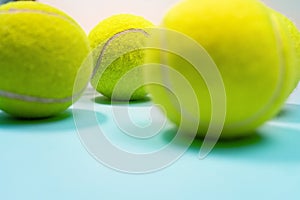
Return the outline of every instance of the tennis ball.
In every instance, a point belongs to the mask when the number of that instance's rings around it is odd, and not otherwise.
[[[0,0],[0,4],[3,4],[14,1],[36,1],[34,0]]]
[[[89,43],[86,34],[74,20],[61,11],[47,5],[35,2],[14,2],[3,5],[0,8],[0,95],[0,109],[16,117],[25,118],[42,118],[54,115],[65,110],[72,104],[72,100],[78,99],[87,84],[92,70],[92,65],[87,58],[90,51]],[[76,89],[73,88],[76,83]]]
[[[164,17],[161,27],[180,32],[203,47],[217,66],[223,81],[226,92],[226,116],[221,138],[236,138],[253,134],[258,127],[277,113],[295,86],[296,79],[297,55],[295,46],[288,27],[282,18],[270,11],[268,7],[258,0],[185,0],[174,6]],[[147,53],[146,63],[163,63],[176,71],[190,83],[193,93],[185,88],[182,80],[171,74],[163,74],[163,70],[148,66],[144,71],[145,80],[149,80],[153,77],[160,77],[162,83],[166,82],[171,88],[164,88],[149,84],[147,88],[154,102],[161,105],[164,109],[169,119],[179,126],[184,127],[184,131],[188,134],[192,129],[190,124],[181,124],[183,111],[189,114],[193,122],[199,119],[198,132],[198,137],[204,137],[212,120],[212,101],[209,90],[219,91],[223,88],[218,85],[206,85],[204,79],[192,65],[180,55],[158,51]],[[160,45],[171,49],[176,45],[184,49],[188,54],[197,56],[199,52],[195,52],[186,44],[175,38],[168,38]],[[197,98],[196,104],[189,100],[195,94]],[[200,113],[196,112],[196,107],[200,107]],[[208,137],[218,137],[217,134]],[[158,42],[153,39],[152,43]],[[175,98],[180,95],[180,99]]]
[[[90,32],[89,37],[91,48],[94,49],[94,56],[96,65],[94,71],[94,75],[91,81],[93,87],[104,96],[114,100],[124,101],[125,100],[139,100],[144,98],[147,94],[143,86],[142,70],[137,67],[144,63],[144,51],[140,48],[142,48],[148,35],[145,29],[149,27],[153,27],[153,24],[142,17],[129,14],[118,14],[110,17],[102,21]],[[117,84],[122,79],[124,84]],[[136,86],[142,86],[137,88]]]
[[[276,11],[272,10],[271,11],[276,17],[281,19],[281,26],[287,27],[288,33],[291,36],[289,36],[292,40],[294,45],[295,45],[297,55],[297,59],[298,71],[297,69],[298,79],[296,80],[296,84],[299,82],[300,78],[300,32],[294,23],[288,18],[282,14]]]

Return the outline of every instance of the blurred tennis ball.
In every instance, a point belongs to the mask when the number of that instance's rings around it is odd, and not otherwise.
[[[129,14],[118,14],[110,17],[102,21],[90,32],[89,37],[91,47],[94,51],[95,64],[94,75],[91,81],[92,86],[103,95],[111,99],[123,101],[126,100],[137,100],[145,98],[147,94],[144,87],[135,88],[143,85],[142,70],[138,67],[144,63],[144,50],[141,48],[145,45],[145,41],[148,36],[148,34],[145,29],[153,26],[152,23],[142,17]],[[124,84],[117,84],[122,79]]]
[[[223,80],[226,92],[227,111],[224,128],[220,138],[235,138],[253,134],[258,127],[277,113],[295,86],[298,59],[295,45],[285,19],[271,12],[269,8],[261,2],[256,0],[185,0],[174,6],[166,15],[160,27],[177,31],[189,37],[205,48],[217,66]],[[192,65],[179,55],[158,51],[147,53],[146,63],[164,63],[180,73],[190,84],[198,100],[198,106],[189,102],[189,98],[194,95],[184,88],[182,81],[171,74],[163,74],[162,70],[150,67],[146,68],[144,73],[146,80],[151,80],[151,77],[161,77],[161,82],[167,82],[170,88],[164,88],[153,85],[147,87],[155,103],[160,104],[166,111],[168,118],[177,124],[181,126],[183,111],[190,114],[195,121],[200,120],[198,128],[198,136],[204,137],[212,120],[211,115],[213,107],[209,89],[220,90],[219,85],[206,85],[205,80]],[[175,38],[167,38],[161,45],[171,50],[174,46],[180,46],[185,52],[196,56],[200,52],[195,52],[186,44]],[[190,125],[185,125],[185,132],[189,133],[192,129]],[[176,102],[176,94],[180,94],[181,98]],[[199,106],[200,114],[194,110]]]
[[[288,36],[292,39],[292,43],[295,45],[297,56],[297,66],[298,64],[297,70],[298,78],[296,81],[296,85],[299,81],[300,79],[300,32],[294,23],[288,18],[282,14],[276,11],[272,10],[271,10],[276,16],[276,17],[280,19],[281,25],[283,27],[287,27],[288,33],[291,36]]]
[[[3,4],[10,2],[17,1],[36,1],[34,0],[0,0],[0,5]]]
[[[1,51],[0,58],[0,109],[14,116],[22,118],[38,118],[49,117],[65,110],[71,105],[73,100],[78,99],[88,82],[92,69],[92,65],[86,59],[90,51],[89,43],[86,34],[74,20],[61,11],[47,5],[35,2],[20,2],[22,1],[5,4],[0,7],[0,47]],[[76,77],[78,77],[76,90],[73,91]]]

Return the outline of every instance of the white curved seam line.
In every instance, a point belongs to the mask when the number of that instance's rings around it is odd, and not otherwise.
[[[130,32],[138,32],[142,33],[146,36],[148,37],[149,35],[150,34],[145,31],[146,30],[141,29],[137,29],[131,28],[133,29],[128,29],[115,34],[115,35],[112,36],[104,45],[97,60],[96,65],[93,72],[92,79],[96,74],[97,72],[100,67],[100,65],[104,56],[104,54],[107,48],[113,40],[120,36]]]
[[[25,102],[40,103],[46,104],[59,103],[65,103],[70,102],[74,99],[75,99],[79,98],[84,90],[72,96],[64,98],[59,99],[57,98],[49,98],[37,97],[26,95],[18,94],[1,90],[0,91],[0,97],[9,98],[9,99],[25,101]]]
[[[57,17],[68,21],[77,26],[78,26],[77,24],[68,17],[62,15],[57,13],[50,12],[38,10],[22,9],[13,9],[12,7],[12,9],[0,11],[0,14],[10,14],[27,13],[43,14],[45,15]]]

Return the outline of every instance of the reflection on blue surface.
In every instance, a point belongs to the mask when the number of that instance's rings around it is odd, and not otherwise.
[[[125,105],[129,104],[137,106],[137,105],[142,104],[144,105],[145,103],[149,103],[150,106],[150,99],[149,97],[145,97],[144,99],[132,101],[115,101],[107,98],[103,96],[99,96],[95,98],[92,101],[98,104],[109,105]]]
[[[16,118],[13,117],[4,113],[0,112],[0,128],[3,132],[9,130],[9,129],[14,130],[18,133],[19,132],[15,130],[21,130],[28,129],[32,131],[32,133],[35,129],[40,131],[40,133],[47,132],[58,132],[54,130],[53,131],[52,127],[55,127],[56,130],[64,130],[69,129],[74,127],[70,121],[72,113],[69,111],[67,111],[57,116],[50,118],[34,120],[24,120]]]
[[[197,199],[257,199],[299,199],[300,193],[298,188],[300,181],[300,140],[299,127],[300,106],[294,105],[287,105],[277,117],[259,129],[254,137],[236,141],[220,142],[206,159],[198,160],[198,152],[202,141],[195,141],[186,154],[172,166],[156,173],[140,175],[141,176],[120,173],[103,166],[91,157],[82,145],[76,133],[76,128],[70,110],[55,118],[37,121],[19,121],[0,112],[0,199],[16,200],[21,199],[37,200],[70,199],[74,200],[89,199]],[[99,105],[95,108],[98,121],[102,129],[108,131],[107,136],[114,143],[134,151],[151,151],[153,147],[167,145],[176,130],[171,126],[163,130],[161,134],[148,141],[134,139],[124,134],[114,125],[107,105]],[[72,111],[81,117],[82,125],[94,126],[99,124],[91,124],[87,117],[92,111],[78,109]],[[143,105],[138,105],[137,109],[143,109]],[[146,102],[144,109],[149,109]],[[179,144],[173,148],[181,148]]]
[[[278,116],[271,121],[274,123],[281,124],[285,124],[285,126],[288,126],[292,124],[297,125],[300,130],[300,105],[292,104],[287,104],[281,111],[278,115]]]
[[[232,161],[251,162],[259,164],[284,164],[295,163],[300,164],[300,152],[299,148],[300,144],[300,123],[298,123],[298,129],[289,127],[282,127],[280,123],[275,123],[279,120],[275,118],[275,120],[266,125],[262,127],[255,133],[250,137],[233,140],[225,141],[219,141],[212,152],[210,153],[209,157],[214,158],[227,159]],[[202,139],[196,139],[190,148],[189,153],[193,153],[194,156],[197,156],[202,143]],[[285,113],[285,117],[281,116],[280,118],[287,120],[291,117],[293,118],[296,115],[300,117],[300,106],[291,106],[295,108],[294,112]],[[169,141],[173,138],[176,133],[176,130],[171,130],[165,135],[165,139]],[[291,108],[288,105],[287,108]],[[298,114],[294,113],[298,111]]]
[[[0,133],[4,134],[6,131],[10,131],[21,134],[27,130],[31,133],[47,133],[47,132],[59,134],[65,131],[76,130],[76,128],[72,116],[73,112],[80,112],[81,120],[85,120],[84,121],[85,126],[97,126],[100,124],[104,123],[107,119],[105,115],[100,113],[91,111],[83,110],[68,110],[56,116],[51,118],[32,120],[26,120],[15,118],[4,113],[0,111]],[[90,112],[97,116],[99,124],[90,124],[90,122],[86,116],[89,116]]]

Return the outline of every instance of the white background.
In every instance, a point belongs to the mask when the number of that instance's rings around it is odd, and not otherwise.
[[[64,11],[74,18],[85,29],[87,33],[99,22],[104,19],[114,14],[125,13],[129,13],[139,15],[144,17],[149,20],[158,25],[166,12],[173,5],[180,0],[83,0],[38,0],[41,2],[49,4],[60,9]],[[293,20],[300,28],[300,13],[300,0],[263,0],[266,4],[275,9],[283,13]]]
[[[163,17],[168,10],[175,4],[181,0],[84,0],[37,0],[39,1],[53,6],[64,11],[76,20],[83,28],[87,33],[102,20],[114,14],[129,13],[142,16],[151,21],[155,24],[159,25]],[[279,11],[287,16],[300,28],[300,0],[263,0],[263,2],[275,10]],[[298,97],[300,93],[300,85],[291,96],[288,101],[289,103],[300,104],[300,100]]]

